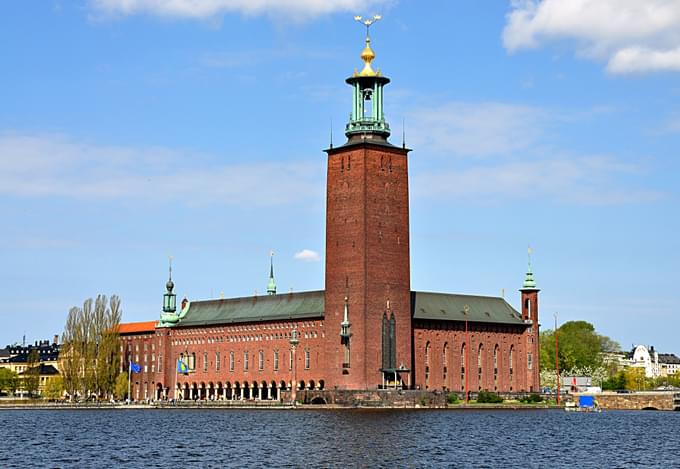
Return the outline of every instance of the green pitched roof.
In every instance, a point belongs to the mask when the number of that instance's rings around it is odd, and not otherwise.
[[[178,326],[191,326],[259,321],[268,321],[311,318],[324,316],[324,291],[307,292],[213,300],[192,301],[184,318],[179,322]]]
[[[269,321],[312,318],[324,318],[324,290],[318,291],[214,300],[192,301],[185,316],[177,325],[181,327],[261,321]],[[464,321],[466,317],[463,312],[466,304],[469,308],[468,320],[474,322],[511,324],[524,325],[519,313],[502,298],[469,295],[423,292],[411,292],[412,312],[414,319],[457,321]]]
[[[510,324],[524,325],[519,313],[502,298],[481,296],[424,292],[411,292],[412,299],[413,319],[420,319],[454,321],[466,321],[465,306],[469,306],[469,312],[467,316],[468,321],[474,322]]]

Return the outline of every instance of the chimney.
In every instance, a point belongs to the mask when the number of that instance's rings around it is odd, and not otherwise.
[[[59,341],[59,337],[58,334],[55,334],[53,338],[53,343],[54,345],[58,345]]]

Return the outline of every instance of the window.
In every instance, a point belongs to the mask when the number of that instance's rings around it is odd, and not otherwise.
[[[430,349],[431,347],[430,342],[427,342],[425,346],[425,387],[427,390],[429,386],[430,356]]]
[[[260,350],[259,352],[258,363],[258,368],[260,371],[264,370],[264,351]]]
[[[278,371],[279,367],[279,352],[280,351],[276,350],[274,352],[274,370],[277,371]]]
[[[249,353],[250,352],[246,351],[244,353],[244,371],[248,371],[249,367]]]
[[[191,370],[195,370],[196,356],[195,352],[192,352],[190,356],[189,357],[189,369]]]
[[[310,367],[310,351],[309,349],[305,349],[305,369],[309,369]]]
[[[448,363],[448,343],[445,343],[443,349],[442,361],[443,369],[443,377],[444,385],[446,386],[447,381]]]
[[[532,370],[532,353],[528,353],[528,359],[527,363],[529,371],[530,370]]]
[[[509,356],[509,373],[512,380],[513,370],[513,346],[510,347]]]
[[[235,361],[234,352],[232,351],[229,356],[229,369],[232,373],[234,371],[235,365]]]
[[[216,371],[220,371],[221,361],[220,352],[216,352],[215,359],[215,367]]]
[[[203,357],[203,371],[206,372],[208,371],[208,353],[206,352],[204,352]]]
[[[159,353],[158,358],[158,364],[157,366],[158,372],[162,372],[162,354]]]

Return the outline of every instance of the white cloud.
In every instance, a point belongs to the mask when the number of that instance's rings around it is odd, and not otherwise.
[[[372,12],[372,8],[379,5],[388,3],[389,0],[90,0],[91,5],[97,10],[109,14],[120,14],[124,15],[147,14],[165,17],[200,19],[206,19],[229,13],[237,13],[251,16],[256,15],[263,15],[296,21],[304,20],[338,12],[346,12],[354,14],[358,12]]]
[[[318,252],[308,249],[304,249],[294,254],[294,259],[306,262],[319,262],[321,259],[320,255]]]
[[[549,41],[564,40],[574,41],[578,54],[606,62],[608,71],[615,73],[666,71],[680,71],[680,0],[511,0],[511,9],[507,16],[507,23],[503,33],[504,46],[511,52],[526,48],[536,48]]]
[[[22,197],[63,197],[83,199],[128,199],[155,203],[173,201],[189,205],[225,204],[229,205],[262,206],[280,205],[303,202],[311,197],[319,197],[323,191],[318,175],[323,169],[307,162],[270,162],[247,164],[240,163],[228,164],[216,157],[187,151],[161,148],[139,148],[96,145],[77,141],[61,135],[23,135],[0,133],[0,194]]]
[[[412,191],[415,197],[423,197],[441,199],[472,199],[483,202],[491,202],[510,199],[538,202],[542,201],[572,203],[587,205],[604,205],[651,202],[663,197],[661,193],[651,190],[620,187],[616,177],[634,174],[640,170],[637,166],[623,163],[612,157],[598,156],[575,157],[562,156],[552,159],[511,162],[495,165],[456,169],[450,169],[434,172],[424,172],[413,176]]]
[[[447,153],[468,156],[491,156],[511,153],[535,144],[545,131],[546,114],[543,110],[533,107],[496,102],[474,103],[451,102],[435,107],[429,107],[413,111],[409,117],[409,144]]]

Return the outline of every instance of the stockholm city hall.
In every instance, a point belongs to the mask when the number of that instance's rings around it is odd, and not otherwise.
[[[325,290],[277,294],[272,264],[267,295],[224,299],[184,300],[177,306],[171,275],[167,283],[160,321],[120,324],[123,370],[130,359],[141,366],[141,372],[133,376],[132,399],[276,400],[307,390],[376,390],[393,388],[468,392],[530,392],[539,390],[538,291],[529,265],[521,291],[521,314],[500,297],[412,291],[410,284],[408,161],[409,149],[389,143],[390,129],[384,114],[384,88],[391,81],[373,68],[374,54],[367,28],[379,17],[363,21],[368,33],[360,56],[364,67],[345,80],[352,90],[351,113],[345,129],[346,143],[327,149]]]

